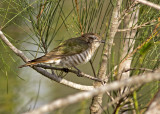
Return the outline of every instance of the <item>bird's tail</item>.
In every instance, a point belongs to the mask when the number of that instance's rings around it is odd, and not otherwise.
[[[19,68],[30,66],[35,65],[39,63],[45,63],[46,62],[43,58],[45,57],[43,56],[41,57],[40,57],[30,61],[23,65],[19,66]]]
[[[34,65],[39,63],[41,62],[30,62],[29,60],[29,62],[23,65],[19,66],[19,68],[21,68]]]

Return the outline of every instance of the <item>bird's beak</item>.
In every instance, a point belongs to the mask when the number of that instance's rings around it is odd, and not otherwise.
[[[101,40],[101,43],[105,43],[105,40]]]

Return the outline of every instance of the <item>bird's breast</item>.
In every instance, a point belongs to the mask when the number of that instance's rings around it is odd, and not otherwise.
[[[94,51],[93,53],[91,49],[87,49],[87,50],[81,53],[72,55],[71,56],[67,56],[62,58],[59,65],[65,67],[69,67],[76,66],[80,64],[83,64],[89,61],[93,55]]]

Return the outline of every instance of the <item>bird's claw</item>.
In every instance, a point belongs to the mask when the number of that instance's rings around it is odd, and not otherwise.
[[[82,77],[81,72],[82,71],[78,70],[77,75],[78,77]]]
[[[67,73],[69,72],[69,69],[67,68],[63,68],[63,71]]]

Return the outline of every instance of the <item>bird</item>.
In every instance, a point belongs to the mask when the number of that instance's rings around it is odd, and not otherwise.
[[[27,63],[19,67],[19,68],[36,65],[42,63],[52,64],[58,66],[62,66],[60,67],[67,68],[74,67],[78,65],[87,63],[92,57],[97,48],[99,47],[101,43],[105,43],[104,42],[97,34],[93,33],[85,33],[80,36],[81,37],[71,38],[69,39],[64,41],[57,47],[53,49],[53,50],[46,54],[40,57],[27,62]]]

